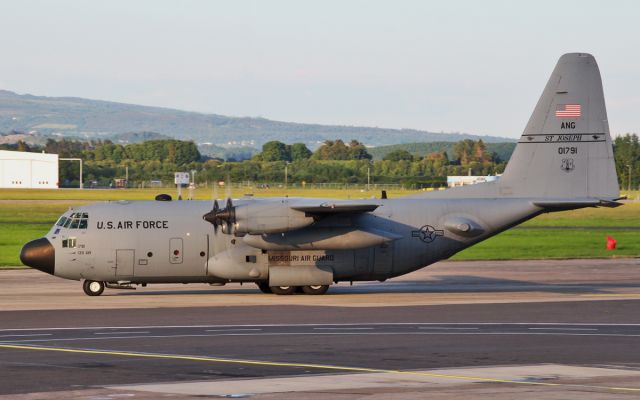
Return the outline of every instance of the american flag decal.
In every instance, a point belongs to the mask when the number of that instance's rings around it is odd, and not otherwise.
[[[558,118],[577,118],[581,117],[581,104],[560,104],[556,106],[555,116]]]

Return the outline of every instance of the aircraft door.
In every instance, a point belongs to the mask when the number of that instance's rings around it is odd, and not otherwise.
[[[394,249],[393,242],[387,244],[376,246],[374,250],[374,274],[378,275],[382,275],[389,274],[393,271],[393,259]]]
[[[125,250],[116,250],[116,277],[129,277],[133,276],[134,272],[134,250],[127,249]]]

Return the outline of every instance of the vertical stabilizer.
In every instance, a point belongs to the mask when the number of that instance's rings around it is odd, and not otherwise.
[[[614,199],[620,197],[599,69],[593,55],[581,53],[570,53],[562,56],[559,60],[499,182],[499,191],[502,196],[546,198],[583,198]]]

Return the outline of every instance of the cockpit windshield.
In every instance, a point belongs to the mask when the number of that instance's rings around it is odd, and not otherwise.
[[[88,225],[88,213],[75,212],[68,216],[63,216],[57,221],[56,226],[58,227],[62,227],[70,229],[87,229]]]

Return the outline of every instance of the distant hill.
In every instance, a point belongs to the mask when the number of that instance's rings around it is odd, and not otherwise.
[[[115,143],[125,144],[134,143],[141,143],[150,140],[160,140],[171,139],[172,137],[154,132],[128,132],[126,133],[116,134],[109,138],[107,138]]]
[[[456,159],[453,151],[455,144],[454,142],[431,142],[429,143],[408,143],[376,147],[367,149],[370,154],[377,160],[381,159],[387,154],[392,151],[399,150],[406,150],[415,156],[422,157],[430,153],[446,151],[450,160]],[[486,143],[488,153],[496,153],[501,160],[508,161],[512,154],[516,144],[515,142],[504,142],[500,143]]]
[[[249,146],[258,148],[267,141],[278,140],[288,143],[302,142],[313,148],[327,139],[358,140],[370,146],[377,146],[412,142],[455,141],[481,138],[486,142],[503,142],[511,140],[503,137],[481,136],[463,133],[436,133],[418,130],[293,123],[269,120],[264,118],[236,117],[182,111],[173,109],[135,105],[70,97],[49,97],[17,94],[10,91],[0,90],[0,132],[17,131],[68,137],[82,137],[88,139],[105,139],[132,132],[150,132],[178,139],[229,146]]]

